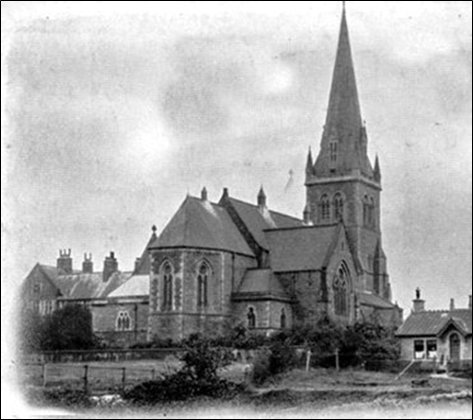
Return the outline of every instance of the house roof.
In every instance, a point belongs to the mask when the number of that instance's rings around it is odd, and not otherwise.
[[[270,249],[270,256],[271,266],[274,272],[285,272],[296,271],[317,270],[327,265],[329,256],[330,256],[334,245],[338,239],[339,231],[342,227],[341,223],[340,225],[319,226],[305,226],[301,228],[289,229],[278,229],[265,231],[265,235]]]
[[[361,305],[373,307],[379,309],[393,309],[396,305],[386,300],[379,296],[372,294],[363,292],[358,294],[357,293],[358,301]]]
[[[150,245],[150,249],[157,248],[183,247],[215,249],[233,252],[250,256],[254,256],[253,252],[234,223],[225,209],[219,205],[193,197],[188,196],[171,220],[164,229],[157,239]]]
[[[463,329],[465,334],[470,335],[472,334],[472,309],[457,309],[452,311],[430,311],[414,312],[410,315],[399,329],[397,333],[398,336],[436,336],[441,333],[450,322],[459,326]]]
[[[111,275],[107,281],[103,281],[102,272],[86,273],[78,272],[80,273],[65,274],[60,274],[55,278],[54,282],[61,292],[63,298],[68,299],[78,299],[101,298],[107,297],[109,294],[120,286],[130,277],[131,273],[129,272],[116,272]]]
[[[109,294],[108,297],[112,298],[115,297],[136,296],[140,296],[149,295],[149,274],[135,274],[127,280],[120,286]]]
[[[269,248],[264,232],[264,230],[274,228],[283,228],[298,227],[302,226],[302,222],[300,219],[274,211],[267,209],[261,211],[258,206],[231,197],[227,197],[228,200],[238,215],[242,220],[259,246],[268,250]]]

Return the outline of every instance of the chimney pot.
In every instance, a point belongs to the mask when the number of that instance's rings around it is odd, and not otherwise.
[[[450,301],[450,311],[456,310],[455,309],[455,300],[452,298]]]
[[[204,186],[201,192],[201,200],[203,201],[207,201],[208,199],[208,195],[206,187]]]
[[[417,288],[416,291],[416,299],[413,300],[413,312],[416,313],[425,311],[425,300],[421,299],[421,292],[420,288]]]
[[[59,256],[57,259],[57,268],[64,271],[67,274],[71,274],[73,270],[72,263],[71,250],[69,249],[67,253],[65,249],[61,250],[59,250]]]

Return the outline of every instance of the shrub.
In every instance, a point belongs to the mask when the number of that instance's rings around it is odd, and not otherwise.
[[[45,318],[41,336],[41,349],[46,350],[86,349],[95,348],[97,340],[93,332],[92,325],[92,316],[90,311],[87,307],[73,303],[55,311],[50,315]]]
[[[88,393],[81,389],[78,389],[59,387],[53,388],[40,388],[30,389],[27,393],[27,397],[30,402],[35,405],[43,405],[59,407],[87,407],[91,406],[91,402]]]
[[[253,365],[253,374],[252,379],[255,384],[260,385],[273,376],[283,373],[295,367],[298,361],[296,353],[294,349],[286,343],[275,342],[269,349],[259,352]]]
[[[161,380],[145,382],[125,392],[123,398],[137,403],[148,404],[154,404],[160,402],[185,400],[196,397],[203,396],[218,398],[231,397],[235,395],[238,387],[234,384],[218,377],[218,369],[230,363],[232,354],[225,348],[211,346],[209,340],[203,340],[196,336],[192,336],[186,342],[186,352],[182,359],[184,364],[181,370],[165,377]]]

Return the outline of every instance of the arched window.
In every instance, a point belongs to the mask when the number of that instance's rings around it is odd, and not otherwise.
[[[248,327],[249,329],[253,329],[256,328],[256,315],[253,307],[250,307],[248,310],[247,316],[248,322]]]
[[[330,201],[328,195],[324,194],[321,198],[320,203],[320,217],[321,221],[326,221],[330,220]]]
[[[286,322],[286,318],[285,309],[283,308],[281,309],[280,322],[280,327],[281,329],[285,329],[287,324]]]
[[[369,225],[372,227],[376,226],[375,225],[375,206],[374,199],[371,197],[370,196],[369,203]]]
[[[197,302],[200,307],[208,305],[208,281],[210,273],[210,268],[206,262],[202,262],[198,268],[197,281]]]
[[[343,220],[344,216],[344,201],[342,195],[338,192],[334,197],[333,204],[334,202],[334,217],[336,221],[338,221]]]
[[[162,267],[163,287],[163,303],[162,307],[164,311],[168,311],[172,310],[173,304],[173,284],[174,270],[172,266],[169,262],[165,262]]]
[[[127,331],[131,329],[131,319],[128,312],[126,311],[120,311],[118,314],[116,321],[116,330],[119,331]]]
[[[336,140],[331,140],[329,144],[330,152],[330,162],[333,164],[337,162],[338,156],[338,141]]]
[[[350,279],[348,269],[343,262],[338,269],[333,282],[334,309],[336,315],[346,316],[349,312],[349,306],[348,302]]]
[[[363,224],[364,226],[368,226],[369,224],[369,200],[367,195],[366,194],[363,198]]]

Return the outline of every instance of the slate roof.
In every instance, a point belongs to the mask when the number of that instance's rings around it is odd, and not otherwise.
[[[399,329],[396,335],[405,337],[410,336],[436,336],[441,333],[445,326],[450,322],[454,321],[457,325],[462,327],[467,335],[472,335],[472,309],[457,309],[452,311],[430,311],[414,312],[410,315]]]
[[[267,250],[269,249],[264,232],[265,229],[298,227],[302,226],[302,221],[294,217],[270,210],[269,209],[262,213],[258,206],[230,197],[227,198],[254,238],[258,245]]]
[[[243,298],[260,296],[258,297],[265,297],[280,298],[289,300],[290,296],[285,291],[278,278],[274,275],[270,269],[248,269],[246,272],[242,282],[237,292],[232,295],[234,299],[239,297]]]
[[[219,205],[194,197],[188,196],[179,209],[156,240],[150,245],[150,249],[162,248],[183,247],[215,249],[233,252],[250,256],[254,256],[253,251],[249,247],[247,243],[225,209]]]
[[[318,226],[305,226],[301,228],[291,229],[267,230],[265,234],[270,250],[270,263],[274,272],[284,272],[299,271],[316,270],[320,269],[328,264],[328,260],[338,239],[339,232],[343,225]]]
[[[116,297],[139,296],[149,295],[149,274],[136,274],[131,277],[124,283],[107,296],[111,298]]]
[[[108,280],[104,282],[101,272],[89,273],[76,272],[78,273],[66,274],[58,274],[53,281],[56,286],[60,291],[63,299],[78,299],[101,298],[107,297],[111,292],[120,286],[130,277],[131,273],[129,272],[116,272],[112,274]]]
[[[386,300],[379,296],[373,294],[367,293],[359,293],[358,295],[357,293],[358,301],[361,305],[373,307],[379,309],[392,309],[396,306],[394,304]]]

